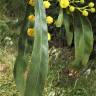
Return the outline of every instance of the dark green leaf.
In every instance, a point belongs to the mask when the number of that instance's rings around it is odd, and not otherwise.
[[[24,22],[22,27],[19,39],[19,43],[18,48],[19,46],[18,51],[18,56],[17,56],[14,68],[14,76],[17,88],[20,92],[21,94],[21,96],[24,96],[25,87],[26,83],[25,80],[24,75],[27,69],[28,63],[28,59],[29,61],[28,57],[28,53],[27,52],[29,51],[27,51],[29,48],[30,47],[27,41],[27,35],[26,35],[28,27],[29,27],[29,23],[28,19],[27,19],[30,13],[30,11],[32,11],[31,7],[28,5],[27,4],[26,15],[24,19]]]
[[[75,50],[75,62],[78,66],[78,64],[82,65],[86,65],[88,63],[89,57],[93,48],[93,34],[91,26],[89,20],[85,17],[78,15],[75,14],[74,17],[74,36]]]
[[[72,44],[73,36],[73,30],[71,30],[71,27],[70,29],[72,22],[72,16],[71,16],[68,14],[64,13],[64,26],[66,31],[66,35],[67,43],[69,46]]]

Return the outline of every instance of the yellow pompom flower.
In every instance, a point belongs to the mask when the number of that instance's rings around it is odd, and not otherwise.
[[[60,7],[63,8],[67,8],[68,7],[70,3],[69,4],[69,0],[60,0],[59,3],[60,3]]]
[[[70,6],[69,8],[70,12],[74,12],[75,11],[75,7],[74,6]]]
[[[27,33],[27,34],[29,37],[33,37],[34,35],[34,31],[35,33],[34,28],[28,28]]]
[[[87,12],[89,11],[83,10],[82,13],[83,16],[88,16],[89,13]]]
[[[96,9],[94,8],[92,8],[90,9],[91,13],[92,13],[96,12]]]
[[[48,41],[52,40],[51,39],[51,35],[52,34],[48,33]]]
[[[86,1],[84,0],[80,0],[80,4],[81,2],[82,4]]]
[[[28,18],[29,21],[34,21],[35,20],[35,16],[33,15],[29,15]]]
[[[91,2],[87,5],[91,8],[94,7],[95,3],[94,5],[94,2]]]
[[[49,1],[44,1],[43,4],[46,9],[48,9],[51,5]]]
[[[53,22],[53,18],[51,16],[47,16],[46,19],[46,20],[48,24],[52,24]]]
[[[35,6],[35,0],[29,0],[29,5],[34,6]]]

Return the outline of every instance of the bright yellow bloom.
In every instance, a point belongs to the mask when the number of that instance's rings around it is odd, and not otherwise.
[[[53,22],[53,18],[51,16],[47,16],[46,19],[46,20],[48,24],[52,24]]]
[[[51,5],[49,1],[44,1],[43,4],[46,9],[48,9]]]
[[[51,35],[52,34],[48,33],[48,41],[52,40],[51,39]]]
[[[84,0],[80,0],[80,4],[81,2],[82,4],[86,1]]]
[[[74,12],[75,11],[75,7],[74,6],[70,6],[69,8],[70,12]]]
[[[91,13],[92,13],[96,12],[96,9],[94,8],[92,8],[90,9]]]
[[[69,0],[60,0],[59,4],[60,2],[60,7],[63,8],[67,8],[68,7],[70,3],[69,4]]]
[[[28,18],[29,21],[34,21],[35,20],[35,16],[33,15],[29,15]]]
[[[27,33],[27,34],[29,37],[33,37],[34,35],[34,28],[28,28]]]
[[[82,13],[83,16],[88,16],[89,13],[87,12],[89,11],[83,10]]]
[[[29,0],[29,5],[34,6],[35,6],[35,0]]]
[[[94,5],[94,2],[91,2],[87,5],[91,8],[94,7],[95,3]]]
[[[35,32],[34,28],[28,28],[27,33],[28,36],[30,37],[34,37],[34,32]],[[48,33],[48,41],[52,40],[51,39],[51,35],[52,34]]]

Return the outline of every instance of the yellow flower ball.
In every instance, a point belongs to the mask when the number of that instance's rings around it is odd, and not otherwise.
[[[29,0],[29,5],[34,6],[35,6],[35,0]]]
[[[47,16],[46,19],[46,20],[48,24],[52,24],[53,22],[53,18],[51,16]]]
[[[80,0],[80,4],[81,2],[82,4],[86,1],[84,0]]]
[[[48,41],[52,40],[51,39],[51,35],[52,34],[48,33]]]
[[[29,15],[28,18],[29,21],[34,21],[35,20],[35,16],[33,15]]]
[[[75,11],[75,7],[74,6],[70,6],[69,8],[70,12],[74,12]]]
[[[27,34],[29,37],[33,37],[34,35],[34,28],[28,28],[27,33]]]
[[[96,9],[94,8],[92,8],[90,9],[91,13],[95,13],[96,11]]]
[[[70,3],[69,4],[69,0],[60,0],[60,7],[63,8],[67,8],[68,7]]]
[[[51,5],[52,4],[48,1],[44,1],[43,4],[46,9],[48,9]]]
[[[91,2],[87,5],[91,8],[94,7],[94,2]]]
[[[84,16],[88,16],[88,11],[84,10],[82,12],[83,17]]]

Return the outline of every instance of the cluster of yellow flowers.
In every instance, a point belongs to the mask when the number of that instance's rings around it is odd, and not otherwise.
[[[81,12],[83,16],[88,16],[89,12],[93,13],[96,12],[96,10],[94,6],[95,6],[94,2],[89,2],[88,5],[84,6],[83,5],[85,2],[85,0],[59,0],[59,3],[61,8],[65,8],[69,9],[70,12],[74,12],[76,9],[80,12]],[[82,6],[77,6],[80,5]]]
[[[76,9],[82,13],[82,15],[87,16],[88,16],[89,11],[90,12],[92,13],[96,12],[96,10],[94,6],[95,5],[94,2],[90,2],[85,6],[82,5],[86,5],[84,3],[87,1],[83,0],[58,0],[59,4],[61,8],[64,8],[70,11],[70,12],[74,12]],[[47,0],[43,1],[43,2],[45,9],[46,9],[50,8],[51,4],[49,1],[51,0]],[[28,0],[28,2],[31,6],[35,6],[35,0]],[[82,6],[78,6],[79,5],[80,5]]]
[[[33,29],[35,28],[28,28],[27,33],[28,36],[30,37],[34,37],[35,30]],[[53,22],[53,18],[51,16],[47,16],[46,19],[47,24],[52,24]],[[28,20],[31,22],[34,22],[35,20],[35,16],[31,14],[31,15],[28,16]],[[45,8],[47,9],[48,8],[51,6],[50,2],[46,1],[43,2]],[[29,0],[27,1],[29,5],[34,6],[35,6],[35,0]],[[48,38],[49,42],[51,39],[51,35],[52,34],[48,33]]]
[[[35,28],[28,28],[27,33],[28,36],[30,37],[34,37],[35,30],[33,29]],[[34,15],[30,15],[29,14],[28,19],[30,22],[34,22],[35,20],[35,16]]]
[[[96,10],[94,6],[95,6],[94,2],[90,2],[85,6],[83,6],[85,2],[85,0],[58,0],[59,2],[60,7],[64,9],[67,9],[67,12],[69,9],[69,12],[75,12],[73,11],[77,10],[82,13],[83,16],[88,16],[89,12],[93,13],[96,12]],[[47,0],[48,1],[44,1],[44,6],[47,10],[51,5],[51,3]],[[80,5],[82,6],[77,6]]]
[[[34,37],[35,30],[33,29],[35,28],[28,28],[27,33],[28,36],[30,37]],[[35,20],[35,16],[34,15],[30,15],[29,14],[28,19],[30,22],[34,22]],[[49,16],[47,16],[46,21],[49,23],[47,24],[51,24],[53,22],[53,18]],[[49,42],[51,39],[51,35],[52,34],[48,33],[48,38]]]
[[[89,12],[94,13],[96,11],[94,6],[95,6],[94,2],[89,2],[86,6],[82,6],[86,4],[84,4],[85,2],[85,0],[57,0],[59,4],[59,6],[63,9],[67,9],[65,10],[69,13],[76,11],[74,10],[77,10],[82,13],[83,16],[88,16]],[[45,8],[46,9],[50,8],[51,5],[50,0],[44,0],[43,3],[43,4]],[[52,24],[54,21],[52,16],[47,16],[46,19],[47,24]],[[33,28],[29,28],[27,32],[28,36],[34,36],[34,35],[33,32],[34,34],[34,29]],[[35,0],[27,0],[28,4],[32,6],[35,6]],[[28,20],[34,22],[35,18],[35,16],[33,15],[29,15]],[[48,35],[48,40],[51,40],[51,36],[49,32]]]

